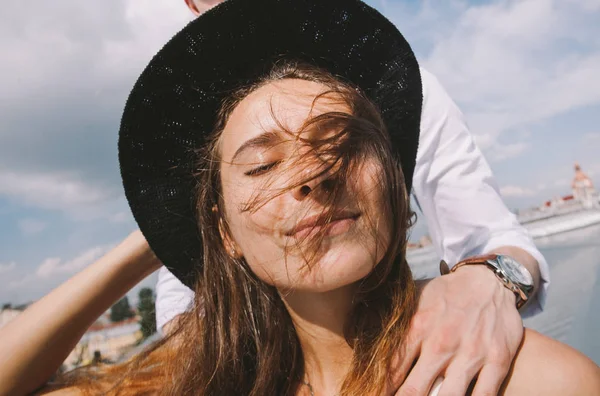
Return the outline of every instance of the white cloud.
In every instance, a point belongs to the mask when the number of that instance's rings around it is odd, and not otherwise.
[[[11,262],[6,264],[0,263],[0,274],[5,274],[11,271],[16,268],[16,264],[15,262]]]
[[[107,0],[98,3],[73,0],[54,0],[52,4],[44,2],[32,6],[26,2],[10,2],[3,5],[0,15],[0,51],[8,55],[0,64],[0,143],[0,196],[26,206],[62,211],[77,219],[107,218],[125,208],[115,167],[118,118],[128,93],[142,69],[156,52],[193,17],[183,1]]]
[[[553,184],[554,187],[561,187],[570,186],[571,182],[572,181],[564,178],[559,178],[561,179],[556,179]]]
[[[89,183],[81,180],[73,174],[61,173],[22,173],[0,170],[0,196],[4,196],[24,206],[31,206],[43,209],[58,210],[69,214],[78,219],[95,219],[104,215],[111,205],[121,205],[122,198],[121,193],[112,188],[95,183]],[[27,234],[38,232],[44,228],[43,224],[34,220],[24,220],[19,225],[20,229]]]
[[[590,144],[599,144],[598,148],[600,149],[600,132],[591,132],[584,134],[581,139],[583,144],[589,145]]]
[[[492,162],[497,162],[512,158],[517,157],[528,150],[530,146],[530,143],[521,142],[510,144],[502,144],[497,142],[493,142],[489,147],[488,153],[488,157]]]
[[[550,0],[499,0],[490,4],[465,6],[452,25],[444,24],[436,42],[424,62],[425,66],[437,75],[465,111],[475,134],[485,135],[477,141],[489,154],[502,147],[497,140],[502,133],[550,118],[576,108],[600,103],[600,80],[597,76],[600,65],[600,27],[590,15],[591,11],[598,11],[597,1],[573,0],[568,3]],[[508,156],[500,156],[499,160],[523,153],[522,147],[517,146]]]
[[[95,188],[73,178],[68,175],[52,174],[32,174],[18,173],[6,171],[0,172],[0,195],[4,195],[16,198],[21,202],[48,209],[62,209],[76,206],[96,203],[105,200],[108,196],[105,190],[99,188]]]
[[[23,235],[28,236],[37,234],[44,230],[47,226],[47,223],[34,219],[23,219],[18,222],[18,226],[21,231]]]
[[[64,262],[59,258],[49,258],[43,261],[41,265],[37,269],[35,273],[38,278],[46,278],[58,274],[72,274],[92,263],[108,251],[111,248],[107,246],[99,246],[89,249],[71,260]]]
[[[48,258],[43,261],[41,265],[37,269],[35,274],[40,277],[46,277],[52,275],[57,272],[60,268],[59,266],[61,262],[61,258]]]
[[[13,280],[8,283],[8,288],[12,290],[37,282],[52,281],[54,276],[60,275],[65,276],[71,275],[84,268],[98,259],[110,250],[115,245],[105,245],[91,248],[68,261],[63,261],[63,259],[56,257],[47,258],[38,266],[35,272],[29,273],[18,279]]]
[[[505,197],[529,197],[535,195],[536,191],[535,189],[524,187],[513,185],[508,185],[500,188],[501,195]]]
[[[97,93],[109,89],[116,83],[122,83],[124,77],[128,81],[136,75],[158,49],[192,17],[184,2],[132,0],[121,1],[107,0],[100,4],[70,0],[57,0],[50,4],[36,4],[35,8],[24,2],[16,2],[3,6],[4,16],[0,20],[6,27],[0,30],[0,49],[12,56],[6,57],[0,66],[0,84],[3,88],[0,98],[23,99],[34,97],[36,92],[41,93],[59,83],[62,90],[65,86],[85,88]]]
[[[582,165],[582,170],[591,178],[595,176],[600,175],[600,163],[594,163],[590,164]],[[598,189],[599,185],[596,185],[596,189]]]
[[[593,12],[596,11],[600,10],[600,1],[598,0],[563,0],[567,2],[573,3],[584,8],[585,10]]]
[[[8,283],[8,287],[10,290],[14,290],[28,284],[36,279],[35,274],[29,274],[19,279],[13,280]]]

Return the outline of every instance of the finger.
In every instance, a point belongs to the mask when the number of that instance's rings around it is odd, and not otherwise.
[[[508,373],[508,372],[504,367],[499,365],[487,364],[482,369],[476,381],[474,390],[472,394],[474,396],[485,396],[498,395],[501,387]]]
[[[393,390],[397,390],[404,381],[412,368],[415,364],[418,356],[420,352],[421,344],[420,340],[409,338],[400,352],[394,360],[390,368],[390,382]]]
[[[443,383],[439,392],[439,396],[446,396],[465,395],[470,384],[482,367],[481,361],[473,361],[469,362],[461,359],[459,359],[452,362],[445,372]]]
[[[427,396],[434,382],[447,365],[451,355],[449,354],[441,358],[437,355],[435,360],[422,355],[418,358],[417,362],[396,394],[399,396]]]

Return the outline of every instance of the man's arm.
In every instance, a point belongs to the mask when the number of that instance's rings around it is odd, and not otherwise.
[[[434,76],[422,69],[424,97],[421,135],[413,184],[416,197],[425,216],[432,241],[438,253],[448,264],[453,265],[467,257],[488,253],[501,253],[510,255],[526,267],[532,275],[536,286],[530,302],[521,312],[523,316],[530,316],[542,310],[550,280],[548,266],[543,256],[535,246],[527,231],[519,224],[515,215],[509,211],[503,202],[489,165],[476,145],[461,112]]]
[[[156,301],[156,317],[157,329],[164,334],[169,334],[172,330],[175,318],[188,310],[192,303],[194,298],[194,294],[192,290],[187,287],[176,278],[164,265],[159,271],[156,289],[157,296]]]
[[[503,203],[490,168],[475,144],[461,112],[435,78],[426,71],[421,69],[424,95],[420,143],[413,183],[416,198],[426,218],[432,240],[437,251],[446,262],[452,265],[467,257],[487,253],[502,253],[513,257],[527,268],[534,279],[536,294],[532,295],[524,313],[528,315],[541,311],[549,282],[548,266],[526,231]],[[497,394],[509,370],[523,337],[522,320],[516,308],[516,298],[513,292],[503,286],[492,271],[483,266],[463,266],[453,273],[430,280],[421,289],[417,311],[412,321],[402,367],[397,374],[402,384],[397,394],[402,396],[425,395],[435,379],[442,375],[444,379],[439,396],[465,394],[472,380],[477,378],[473,395]]]

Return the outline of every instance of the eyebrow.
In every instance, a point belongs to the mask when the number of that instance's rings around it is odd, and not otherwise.
[[[242,154],[245,150],[264,148],[264,147],[273,145],[276,142],[281,140],[280,134],[275,131],[267,131],[253,138],[248,140],[241,145],[236,151],[231,160],[231,163],[234,163],[236,158]]]

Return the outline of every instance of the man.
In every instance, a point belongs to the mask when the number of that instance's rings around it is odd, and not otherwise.
[[[462,114],[436,79],[425,70],[421,70],[424,97],[419,148],[413,182],[413,192],[426,219],[435,248],[442,258],[454,268],[449,275],[433,279],[423,287],[417,313],[413,320],[404,365],[394,369],[393,376],[404,381],[398,395],[426,395],[437,377],[445,377],[439,395],[464,395],[472,379],[477,378],[473,395],[497,395],[523,337],[522,321],[517,307],[527,302],[520,313],[524,315],[531,315],[541,311],[549,282],[548,266],[528,235],[502,202],[490,169],[469,132]],[[167,333],[174,318],[185,311],[192,298],[192,292],[162,267],[157,286],[157,326]],[[221,0],[185,0],[191,11],[198,15],[218,4]],[[493,253],[503,255],[499,257],[472,258],[477,255]],[[414,359],[417,363],[411,368]]]

